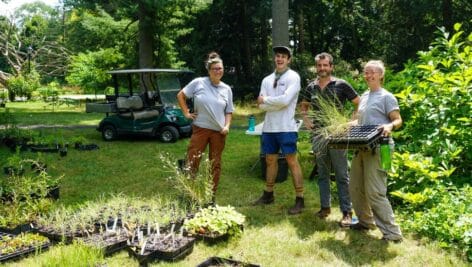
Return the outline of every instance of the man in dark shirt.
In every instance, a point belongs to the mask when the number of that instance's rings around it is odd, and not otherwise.
[[[332,76],[333,66],[333,57],[327,53],[322,53],[315,56],[316,68],[318,77],[307,86],[301,93],[302,100],[301,105],[301,110],[305,125],[308,129],[315,130],[326,126],[321,121],[316,119],[316,112],[320,112],[320,104],[318,99],[321,98],[335,104],[339,110],[343,109],[346,102],[350,101],[354,104],[356,113],[360,98],[351,85],[345,81]],[[349,194],[349,182],[347,158],[347,151],[340,149],[329,149],[325,146],[319,147],[314,144],[324,137],[315,134],[313,137],[314,143],[313,147],[316,158],[316,162],[318,174],[318,182],[320,194],[321,209],[315,214],[320,218],[325,219],[331,212],[330,177],[331,167],[333,167],[337,184],[340,207],[343,214],[340,224],[343,227],[349,227],[352,221],[352,207]],[[315,119],[309,120],[308,111],[311,107],[315,113]]]

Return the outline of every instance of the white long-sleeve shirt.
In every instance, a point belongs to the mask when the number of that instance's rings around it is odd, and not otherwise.
[[[259,105],[262,110],[266,111],[262,132],[297,132],[298,128],[294,117],[297,104],[298,95],[301,87],[300,81],[300,77],[297,72],[290,69],[283,73],[280,77],[275,88],[274,89],[275,73],[270,74],[263,79],[261,86],[260,95],[264,97],[264,103]]]

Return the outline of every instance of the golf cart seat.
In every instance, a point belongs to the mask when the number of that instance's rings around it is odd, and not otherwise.
[[[116,101],[117,107],[120,113],[120,116],[133,118],[134,120],[150,118],[155,117],[159,115],[159,111],[154,109],[144,109],[143,101],[141,97],[134,95],[136,96],[125,97],[121,97],[123,96],[118,97]]]

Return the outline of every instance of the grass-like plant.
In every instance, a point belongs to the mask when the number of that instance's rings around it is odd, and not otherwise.
[[[164,170],[171,174],[168,178],[169,181],[174,184],[176,189],[181,193],[183,199],[184,205],[190,206],[190,210],[196,207],[202,207],[209,204],[212,200],[213,194],[212,187],[213,189],[213,179],[211,173],[211,160],[205,159],[203,154],[199,170],[196,174],[191,174],[187,168],[187,167],[180,168],[177,163],[177,161],[168,155],[161,155],[161,161],[163,162]]]
[[[313,133],[314,137],[313,142],[313,149],[316,151],[323,151],[328,144],[328,137],[332,136],[339,135],[345,132],[350,126],[351,117],[349,113],[349,110],[342,108],[341,109],[337,106],[335,101],[330,100],[324,97],[317,95],[315,101],[317,106],[320,110],[310,110],[307,116],[315,122]]]

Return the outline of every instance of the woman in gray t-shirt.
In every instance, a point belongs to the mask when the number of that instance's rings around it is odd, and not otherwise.
[[[177,96],[179,104],[185,117],[193,120],[192,130],[192,134],[187,152],[187,165],[193,175],[197,172],[202,154],[209,144],[209,158],[212,163],[213,192],[216,192],[221,172],[221,158],[225,143],[226,137],[229,132],[233,109],[233,98],[231,89],[228,85],[221,81],[224,71],[223,62],[217,53],[213,52],[209,54],[205,65],[209,75],[206,77],[200,77],[193,80],[179,92]],[[194,113],[190,113],[185,100],[192,97],[194,105]]]
[[[357,230],[366,230],[371,229],[377,226],[383,234],[383,240],[399,242],[403,239],[401,231],[399,227],[395,222],[392,208],[387,196],[387,170],[383,170],[381,166],[379,148],[374,151],[368,150],[360,150],[356,152],[351,165],[350,180],[349,190],[353,207],[359,220],[357,224],[351,225],[351,228]],[[383,63],[381,61],[371,60],[364,66],[364,77],[369,89],[368,91],[361,96],[357,116],[359,125],[380,125],[383,137],[389,137],[394,129],[399,128],[402,123],[397,100],[392,94],[382,87],[385,70]]]

